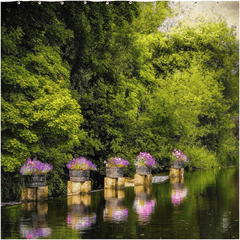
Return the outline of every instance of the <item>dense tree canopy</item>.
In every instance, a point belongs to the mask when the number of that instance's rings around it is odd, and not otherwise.
[[[40,160],[53,163],[54,167],[49,186],[61,192],[65,192],[67,175],[65,165],[72,157],[84,156],[96,163],[101,174],[105,173],[104,159],[114,156],[120,156],[130,161],[130,166],[125,173],[130,177],[135,171],[132,161],[140,151],[150,153],[162,167],[169,163],[171,153],[174,148],[181,149],[190,159],[190,167],[212,167],[221,164],[228,165],[234,163],[233,159],[238,159],[238,145],[231,130],[234,126],[231,119],[238,114],[239,103],[238,80],[239,67],[238,44],[232,32],[222,20],[207,21],[201,20],[190,26],[183,23],[169,31],[161,32],[159,28],[166,17],[171,15],[167,2],[145,3],[130,3],[121,1],[108,4],[101,2],[65,2],[63,6],[58,3],[45,3],[41,6],[35,2],[14,3],[2,3],[2,26],[1,30],[2,68],[2,171],[9,172],[17,171],[26,159],[36,157]]]
[[[35,45],[34,52],[25,53],[23,57],[19,58],[13,55],[9,54],[2,59],[2,96],[1,100],[2,104],[2,165],[8,171],[12,171],[19,167],[29,157],[40,157],[44,160],[50,160],[54,162],[59,158],[66,159],[68,153],[79,141],[84,136],[79,128],[83,120],[81,113],[79,104],[72,97],[68,88],[69,84],[69,75],[68,66],[63,64],[58,48]],[[10,38],[13,42],[17,30],[5,34],[2,32],[3,41]],[[7,43],[2,44],[7,46]]]

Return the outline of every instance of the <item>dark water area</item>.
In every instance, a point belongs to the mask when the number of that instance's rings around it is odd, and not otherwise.
[[[147,239],[165,238],[180,239],[221,239],[226,238],[230,239],[239,238],[239,172],[238,168],[229,168],[227,169],[201,170],[185,173],[185,180],[177,181],[169,181],[162,183],[143,186],[128,187],[123,190],[105,190],[93,192],[89,195],[57,198],[46,201],[35,203],[24,203],[19,205],[6,207],[1,209],[1,239],[38,238],[61,239],[96,239],[121,238],[136,239],[140,238]]]

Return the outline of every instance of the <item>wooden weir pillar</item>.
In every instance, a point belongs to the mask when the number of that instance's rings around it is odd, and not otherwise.
[[[148,185],[152,183],[152,173],[151,175],[152,169],[148,166],[137,166],[136,169],[136,174],[134,176],[134,184],[135,186]]]
[[[21,194],[21,201],[23,202],[36,201],[40,201],[48,199],[48,186],[45,186],[46,182],[46,174],[33,174],[29,175],[25,175],[25,187],[22,189]]]
[[[171,178],[184,178],[184,168],[179,169],[173,168],[171,166],[169,176]]]
[[[171,165],[169,176],[171,178],[184,178],[184,162],[179,162],[175,161],[177,162],[172,162]]]
[[[78,195],[83,194],[87,194],[91,192],[91,181],[79,182],[72,181],[68,181],[67,184],[67,196]]]
[[[124,173],[124,168],[120,167],[107,167],[106,170],[106,177],[104,179],[104,189],[113,189],[118,188],[116,189],[121,189],[125,188],[125,178],[123,177]]]
[[[22,189],[21,196],[21,200],[22,202],[33,201],[40,201],[48,199],[48,186],[43,186],[45,187],[31,187],[33,188],[26,187]]]
[[[147,185],[152,183],[152,174],[142,175],[136,173],[134,176],[134,185],[137,186],[143,185]]]
[[[118,188],[116,189],[121,189],[125,188],[125,178],[123,177],[119,178],[115,178],[105,177],[104,180],[104,189],[113,189]]]
[[[67,183],[67,196],[80,195],[85,194],[89,194],[91,191],[91,181],[89,180],[90,176],[90,170],[76,170],[74,169],[70,171],[70,179]]]

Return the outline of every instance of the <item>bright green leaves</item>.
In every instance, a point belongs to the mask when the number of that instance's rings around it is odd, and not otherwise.
[[[59,48],[46,46],[35,46],[34,53],[30,52],[26,52],[23,57],[19,58],[15,57],[16,52],[13,50],[8,52],[10,56],[5,56],[2,60],[2,96],[1,100],[2,104],[2,165],[5,171],[15,171],[27,158],[38,157],[46,161],[51,160],[54,165],[60,159],[64,162],[69,155],[65,153],[71,150],[74,146],[79,144],[82,139],[85,135],[80,129],[83,119],[79,104],[73,99],[69,89],[69,74],[68,65],[63,63],[60,54]],[[3,42],[10,37],[3,32],[2,38]],[[54,157],[55,151],[62,157]],[[15,38],[16,43],[20,41],[20,38]],[[14,29],[11,34],[15,34]],[[5,43],[4,47],[8,48]]]
[[[4,4],[4,8],[10,14],[3,13],[2,43],[2,164],[7,171],[14,171],[28,157],[36,156],[59,166],[74,156],[84,155],[95,161],[99,161],[102,169],[104,159],[114,155],[120,155],[130,161],[141,151],[149,152],[159,161],[168,159],[172,150],[178,148],[188,155],[195,166],[212,167],[219,159],[234,153],[235,147],[231,133],[231,118],[238,113],[238,75],[239,71],[238,60],[238,46],[233,35],[224,22],[207,22],[199,21],[197,25],[182,26],[164,34],[158,31],[159,26],[170,13],[167,2],[159,1],[155,3],[138,3],[118,2],[108,5],[100,3],[67,2],[62,6],[50,2],[45,7],[29,4],[29,10],[23,5],[18,6],[19,16],[15,16],[16,8],[9,3]],[[209,160],[209,164],[199,162],[198,155]]]
[[[204,164],[204,167],[213,166],[213,161],[217,162],[221,158],[226,160],[229,155],[236,151],[236,147],[230,132],[229,121],[236,113],[233,109],[237,105],[236,101],[238,97],[236,90],[238,84],[234,78],[234,73],[238,72],[238,59],[237,55],[238,49],[234,36],[230,34],[229,30],[224,22],[215,23],[211,22],[204,24],[201,22],[197,26],[177,28],[168,33],[168,38],[162,38],[160,36],[155,36],[155,40],[151,37],[150,45],[153,58],[153,66],[155,67],[159,93],[165,101],[167,107],[161,108],[161,111],[167,111],[175,121],[168,121],[168,127],[172,128],[174,133],[179,136],[178,142],[174,145],[182,149],[187,145],[192,147],[196,145],[197,151],[205,155],[213,153],[211,159],[211,164]],[[159,119],[159,126],[164,126],[164,122]],[[191,155],[190,149],[183,153]],[[196,155],[193,155],[194,164],[196,164]],[[157,112],[153,112],[153,117],[156,113]],[[170,130],[167,135],[170,136]]]
[[[166,16],[170,14],[170,8],[168,8],[168,2],[164,1],[157,1],[153,4],[152,2],[144,3],[140,3],[140,15],[138,18],[134,19],[133,25],[136,32],[143,34],[147,34],[156,33],[161,24],[164,20]]]

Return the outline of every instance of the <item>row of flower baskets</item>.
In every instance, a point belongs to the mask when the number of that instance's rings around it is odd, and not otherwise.
[[[149,153],[145,152],[140,152],[140,153],[133,162],[136,167],[136,172],[141,175],[151,174],[151,169],[157,167],[157,163],[153,157]],[[32,160],[28,159],[26,165],[25,163],[19,172],[23,175],[40,175],[45,174],[52,170],[53,166],[47,163],[43,163],[39,161],[36,158]],[[97,166],[90,161],[83,157],[73,159],[68,162],[66,166],[70,171],[70,175],[77,171],[80,170],[89,172],[91,170],[97,170]],[[123,169],[129,165],[128,161],[119,157],[113,157],[105,161],[106,167],[107,169],[114,168],[121,169],[122,171],[118,177],[122,177],[120,176],[123,175]],[[177,162],[182,163],[189,161],[187,156],[183,154],[180,150],[175,149],[171,156],[173,162]],[[108,176],[110,174],[107,170],[107,175]]]

